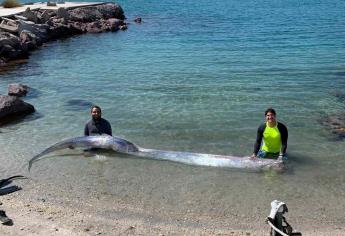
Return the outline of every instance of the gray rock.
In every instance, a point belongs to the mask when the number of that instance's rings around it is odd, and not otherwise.
[[[60,18],[64,18],[62,19],[66,22],[70,19],[70,15],[66,9],[62,7],[60,7],[59,9],[58,7],[57,13],[57,17]]]
[[[98,11],[96,7],[84,7],[82,8],[77,8],[69,11],[70,15],[70,20],[80,22],[85,22],[85,23],[89,22],[93,22],[97,20],[102,19],[103,15]]]
[[[1,32],[0,30],[0,48],[6,45],[9,45],[14,48],[20,48],[20,39],[16,36],[10,33],[6,32]]]
[[[331,132],[339,138],[337,139],[344,139],[345,137],[345,113],[339,113],[337,114],[331,115],[324,117],[320,120],[321,124],[322,124],[330,129]]]
[[[114,18],[111,18],[107,20],[107,22],[109,25],[111,31],[115,31],[119,29],[119,27],[123,24],[123,20],[118,19]]]
[[[29,20],[27,21],[31,21],[35,23],[39,23],[39,20],[36,14],[32,11],[31,11],[29,7],[21,14]]]
[[[0,32],[0,58],[4,61],[12,59],[26,58],[28,54],[27,50],[23,47],[20,41],[19,37],[16,36],[12,34],[5,32]]]
[[[35,111],[34,107],[30,104],[29,104],[14,96],[10,96],[0,95],[0,121],[7,119],[11,117],[23,116],[34,112]]]
[[[119,19],[124,20],[125,18],[124,12],[120,5],[116,4],[108,3],[109,4],[105,4],[99,5],[96,7],[98,11],[102,14],[103,18],[104,19],[115,18]]]
[[[13,96],[15,96],[19,97],[26,96],[27,92],[29,91],[29,87],[25,85],[17,83],[12,83],[14,84],[9,84],[8,87],[8,95]]]

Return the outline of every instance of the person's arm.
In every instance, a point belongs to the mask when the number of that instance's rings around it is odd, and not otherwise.
[[[89,136],[89,134],[88,123],[87,123],[84,128],[84,134],[85,136]]]
[[[111,137],[112,135],[112,129],[110,124],[108,121],[108,133]]]
[[[281,140],[282,144],[280,153],[281,155],[285,155],[286,153],[287,148],[288,132],[287,128],[284,124],[280,123],[278,123],[278,128],[281,135]]]
[[[260,149],[263,136],[263,133],[265,128],[265,124],[261,124],[263,125],[260,125],[257,131],[256,141],[254,145],[254,151],[252,157],[256,157],[256,156],[258,153]]]
[[[108,135],[112,136],[112,129],[110,124],[109,121],[108,121],[104,119],[103,122],[104,120],[104,127],[103,125],[104,129],[104,133]]]

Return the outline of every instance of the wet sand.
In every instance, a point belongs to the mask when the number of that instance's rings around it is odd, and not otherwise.
[[[192,211],[182,215],[178,215],[159,209],[155,212],[149,212],[144,210],[139,202],[137,206],[118,201],[114,196],[91,189],[86,196],[79,195],[72,186],[56,186],[29,179],[27,180],[15,180],[14,183],[24,189],[11,194],[0,196],[1,205],[0,209],[5,210],[8,217],[12,219],[14,224],[12,226],[0,225],[0,235],[247,235],[269,235],[269,228],[263,216],[268,214],[269,209],[260,216],[242,216],[234,215],[226,218],[219,215],[195,215]],[[298,219],[293,217],[294,209],[290,209],[287,219],[295,229],[300,231],[305,235],[345,235],[345,226],[329,219],[325,220],[320,217],[320,221],[313,219]]]

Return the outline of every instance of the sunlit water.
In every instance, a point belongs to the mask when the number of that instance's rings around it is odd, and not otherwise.
[[[318,122],[324,116],[344,112],[345,104],[334,95],[345,90],[344,1],[203,1],[172,1],[171,3],[153,0],[149,1],[119,1],[130,23],[128,31],[83,35],[51,43],[32,53],[28,62],[0,75],[0,93],[5,94],[9,83],[23,83],[35,89],[25,100],[35,106],[36,113],[19,122],[0,127],[1,175],[25,174],[45,182],[60,184],[67,180],[80,186],[80,191],[88,191],[88,185],[124,201],[140,203],[146,209],[162,208],[182,214],[187,208],[199,213],[224,215],[242,211],[247,215],[261,205],[266,210],[273,199],[280,199],[299,208],[301,212],[315,205],[327,207],[326,217],[340,220],[344,218],[345,180],[345,140],[336,140],[328,128]],[[230,169],[198,167],[162,161],[135,158],[110,152],[98,153],[96,157],[85,158],[80,150],[57,151],[53,156],[34,164],[31,174],[27,173],[25,164],[36,154],[52,144],[66,138],[82,135],[85,122],[89,119],[89,104],[99,104],[103,110],[103,115],[112,125],[114,134],[124,137],[146,148],[244,156],[251,155],[257,128],[263,120],[263,110],[271,106],[276,109],[279,121],[286,124],[289,130],[288,153],[288,171],[280,176],[273,173],[255,173]],[[138,16],[143,17],[143,23],[139,25],[131,21]]]

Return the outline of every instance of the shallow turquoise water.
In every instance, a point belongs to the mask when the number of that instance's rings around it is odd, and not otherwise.
[[[23,82],[36,90],[25,100],[37,107],[37,112],[22,122],[0,127],[1,160],[9,164],[1,166],[2,173],[15,173],[26,170],[23,166],[31,157],[50,145],[65,138],[81,135],[84,124],[89,118],[89,106],[68,105],[68,101],[78,99],[100,105],[103,109],[103,116],[112,123],[114,134],[127,138],[143,147],[160,149],[246,156],[251,154],[258,125],[263,121],[263,111],[272,105],[277,111],[279,120],[289,127],[289,144],[288,149],[290,170],[283,175],[260,174],[223,169],[185,166],[173,163],[123,157],[113,153],[99,154],[107,158],[100,160],[96,158],[86,159],[77,151],[58,152],[61,158],[49,159],[36,163],[32,176],[51,182],[58,182],[67,177],[81,185],[95,184],[103,190],[127,201],[142,201],[144,207],[153,208],[163,205],[182,212],[187,206],[206,212],[210,211],[209,201],[219,201],[219,211],[230,211],[234,204],[242,210],[244,203],[250,212],[254,204],[268,204],[274,198],[279,198],[299,207],[299,199],[313,199],[304,208],[314,204],[325,205],[331,200],[329,217],[341,219],[344,215],[335,205],[344,205],[345,188],[344,181],[345,148],[344,140],[336,141],[328,129],[317,122],[323,115],[334,114],[344,111],[345,103],[335,97],[335,93],[344,91],[345,84],[344,1],[338,1],[199,1],[183,1],[163,2],[153,0],[149,1],[119,1],[130,23],[128,31],[91,35],[84,35],[50,43],[41,49],[33,52],[28,62],[0,75],[0,93],[6,93],[8,82]],[[199,200],[191,205],[177,205],[191,198]],[[143,23],[138,25],[131,21],[138,16],[143,17]],[[91,182],[83,182],[91,172],[95,178]],[[174,196],[162,199],[167,195]]]

